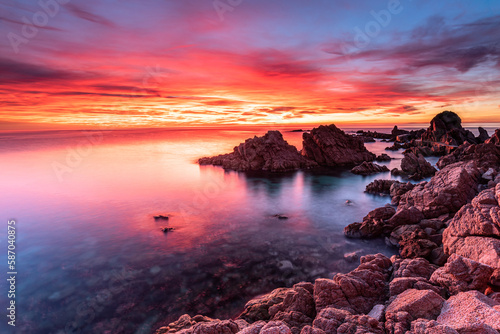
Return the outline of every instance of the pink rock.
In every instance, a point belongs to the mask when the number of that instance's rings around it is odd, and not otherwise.
[[[344,323],[339,326],[337,330],[337,334],[365,333],[380,334],[384,334],[384,329],[383,324],[371,317],[367,315],[351,315],[346,317]]]
[[[324,331],[318,328],[315,328],[311,326],[305,326],[302,330],[300,334],[327,334]]]
[[[327,333],[337,333],[338,328],[345,320],[349,316],[353,314],[345,310],[342,310],[331,307],[329,307],[322,310],[314,321],[312,327],[320,329]]]
[[[444,302],[443,298],[435,292],[431,290],[422,290],[410,289],[398,295],[389,305],[386,310],[386,317],[391,318],[399,312],[408,312],[412,319],[415,320],[420,318],[429,319],[435,319],[440,314],[441,308]]]
[[[289,327],[282,321],[271,321],[268,323],[261,329],[260,334],[292,334],[292,333]]]
[[[500,304],[489,298],[477,291],[469,291],[467,292],[462,292],[449,298],[444,304],[440,314],[437,319],[437,322],[455,329],[460,333],[465,332],[474,325],[485,325],[490,327],[495,330],[500,330],[500,311],[494,307],[500,305]]]
[[[440,324],[433,320],[419,319],[411,322],[411,330],[412,334],[459,334],[458,332],[450,327]]]
[[[428,177],[434,176],[437,170],[426,160],[422,154],[416,155],[411,152],[406,154],[402,160],[401,164],[401,168],[404,173],[409,176],[410,179],[417,180],[421,180]]]
[[[493,268],[472,260],[453,254],[450,257],[444,267],[442,267],[436,270],[431,277],[430,281],[434,283],[442,286],[448,289],[451,294],[456,294],[460,292],[472,290],[477,290],[484,293],[488,285],[489,280],[493,272]]]
[[[495,189],[488,189],[483,191],[473,199],[471,203],[464,206],[454,217],[450,222],[443,234],[443,243],[444,251],[448,254],[457,254],[496,268],[500,268],[500,207],[498,202],[500,191],[500,185],[497,185]]]
[[[393,279],[390,283],[390,297],[395,296],[400,294],[407,290],[411,289],[422,290],[431,290],[443,296],[443,289],[439,287],[434,286],[431,282],[422,277],[402,277]]]
[[[204,322],[196,324],[193,328],[193,334],[229,334],[238,333],[239,329],[238,325],[232,320],[216,320],[209,322]]]
[[[432,274],[438,267],[429,263],[430,262],[422,258],[418,258],[414,259],[398,259],[393,263],[394,269],[393,274],[393,278],[404,277],[422,277],[428,280]]]
[[[361,257],[361,264],[354,270],[347,274],[337,274],[333,280],[325,279],[317,279],[315,283],[314,297],[316,308],[318,312],[325,308],[330,306],[347,310],[353,313],[368,313],[374,305],[378,304],[384,301],[386,297],[387,285],[391,265],[391,261],[385,256],[380,254]]]
[[[271,306],[282,303],[287,294],[290,289],[286,288],[279,288],[274,290],[270,293],[255,298],[251,300],[245,305],[245,310],[238,316],[241,318],[251,323],[260,320],[270,320],[269,309]]]

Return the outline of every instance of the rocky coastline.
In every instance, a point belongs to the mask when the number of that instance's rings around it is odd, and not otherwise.
[[[321,166],[354,168],[353,172],[364,175],[381,171],[373,162],[376,158],[374,154],[365,149],[363,136],[392,141],[407,151],[401,165],[401,174],[414,181],[428,179],[418,183],[402,182],[394,180],[377,180],[367,185],[366,192],[389,195],[392,203],[367,213],[362,222],[355,222],[345,227],[344,232],[347,238],[383,238],[387,244],[399,248],[398,254],[389,258],[379,253],[361,257],[359,266],[351,272],[300,283],[288,288],[279,288],[249,301],[238,317],[226,320],[213,319],[200,315],[184,315],[174,322],[157,330],[157,334],[173,333],[186,334],[238,333],[247,334],[314,334],[334,333],[439,334],[500,333],[500,129],[490,138],[483,129],[478,137],[462,128],[460,118],[454,113],[447,111],[435,116],[427,130],[408,132],[394,127],[390,137],[364,132],[354,135],[348,135],[333,125],[319,127],[303,134],[304,147],[301,153],[285,142],[279,133],[270,132],[263,137],[256,137],[236,147],[232,154],[200,159],[199,164],[213,164],[236,170],[264,170],[276,172]],[[419,150],[423,146],[441,156],[436,169],[428,163]]]

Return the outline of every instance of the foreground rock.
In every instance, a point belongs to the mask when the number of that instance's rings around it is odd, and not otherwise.
[[[270,131],[262,137],[255,137],[251,139],[247,139],[245,142],[234,148],[234,152],[209,158],[202,158],[198,161],[200,165],[219,165],[226,169],[241,171],[258,171],[281,172],[291,171],[303,168],[310,168],[318,165],[314,162],[309,160],[301,155],[294,146],[290,145],[283,139],[282,134],[278,131]]]
[[[400,204],[401,209],[415,207],[423,213],[426,218],[436,218],[445,214],[454,214],[464,205],[471,201],[478,192],[478,185],[480,173],[473,161],[466,163],[459,163],[451,165],[440,171],[428,182],[423,182],[417,185],[410,191],[401,197]]]
[[[498,333],[500,330],[500,304],[485,296],[479,292],[474,291],[460,293],[445,302],[440,314],[437,319],[437,322],[452,328],[456,330],[460,333]]]
[[[377,157],[366,149],[362,140],[354,136],[349,136],[332,124],[328,126],[320,126],[314,129],[309,133],[303,133],[303,146],[302,155],[307,158],[316,162],[320,165],[333,167],[342,166],[356,166],[366,161],[369,162],[374,160]]]
[[[354,174],[366,176],[368,175],[380,173],[385,172],[389,172],[389,170],[387,166],[383,166],[370,162],[366,162],[366,161],[361,164],[361,165],[355,167],[350,171]]]
[[[456,254],[490,266],[494,268],[500,268],[500,208],[499,204],[500,194],[500,185],[497,185],[495,189],[488,189],[481,192],[471,203],[466,205],[456,214],[443,234],[443,242],[444,250],[449,254]]]
[[[494,134],[489,138],[484,142],[489,144],[489,143],[497,145],[500,145],[500,129],[497,129]]]

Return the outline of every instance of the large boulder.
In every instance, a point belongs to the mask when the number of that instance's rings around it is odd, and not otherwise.
[[[386,299],[388,291],[388,281],[392,264],[389,258],[381,254],[361,256],[361,264],[354,270],[347,274],[336,274],[333,280],[327,279],[318,279],[315,281],[314,296],[317,312],[321,312],[324,308],[332,307],[345,310],[353,314],[360,313],[367,314],[377,304],[383,303]]]
[[[402,171],[411,179],[416,180],[421,180],[428,177],[434,176],[437,170],[426,160],[422,154],[416,155],[412,152],[405,154],[403,160],[402,158],[401,167]]]
[[[500,146],[493,143],[487,143],[475,145],[471,145],[466,142],[450,154],[440,158],[437,164],[438,168],[442,169],[449,165],[462,161],[473,161],[476,163],[477,167],[486,170],[490,168],[498,169],[500,165]]]
[[[491,276],[494,270],[490,267],[469,259],[453,254],[448,260],[444,267],[441,267],[436,270],[431,277],[430,282],[443,286],[452,294],[472,290],[477,290],[484,293],[488,285]]]
[[[303,133],[303,144],[302,155],[311,160],[316,161],[319,165],[336,167],[339,166],[355,166],[367,161],[372,161],[377,157],[366,149],[362,140],[353,136],[347,135],[333,124],[328,126],[320,126],[314,129],[309,133]]]
[[[317,164],[301,155],[296,148],[285,141],[279,131],[270,131],[263,136],[248,139],[243,143],[236,147],[232,153],[217,156],[208,158],[202,158],[198,160],[200,165],[219,165],[226,169],[241,171],[258,171],[281,172],[291,171],[303,168],[310,168],[318,165]]]
[[[443,243],[444,249],[447,254],[456,254],[490,266],[494,268],[500,268],[500,207],[499,203],[500,195],[500,184],[493,189],[488,189],[483,191],[468,204],[463,207],[454,217],[449,224],[443,234]]]
[[[401,197],[399,209],[406,208],[415,207],[422,212],[425,218],[436,218],[445,214],[454,214],[464,205],[471,201],[478,192],[478,182],[480,174],[474,162],[472,161],[467,163],[459,163],[451,165],[440,171],[428,182],[422,182]]]
[[[386,310],[386,319],[385,328],[388,333],[404,333],[410,329],[412,320],[423,319],[434,320],[440,313],[444,300],[441,296],[432,290],[422,290],[410,289],[396,296],[390,303]]]
[[[476,143],[476,139],[472,132],[465,130],[462,126],[460,117],[455,113],[451,111],[445,111],[435,116],[431,121],[430,126],[422,135],[422,141],[440,142],[452,145],[460,145],[465,142]]]
[[[441,324],[448,326],[456,330],[460,333],[495,333],[495,330],[500,332],[500,304],[489,298],[477,291],[462,292],[449,298],[444,304],[440,314],[436,321]]]

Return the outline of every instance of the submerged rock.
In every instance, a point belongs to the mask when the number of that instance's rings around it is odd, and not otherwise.
[[[302,155],[307,158],[316,162],[320,165],[333,167],[342,166],[353,166],[358,165],[366,161],[371,162],[377,157],[366,149],[362,140],[356,137],[348,135],[332,124],[328,126],[320,126],[314,129],[309,133],[303,133],[303,146]]]
[[[392,185],[399,182],[395,180],[387,180],[377,179],[372,182],[366,186],[365,192],[373,194],[390,194],[390,190]]]
[[[285,141],[279,131],[270,131],[263,136],[248,139],[243,143],[236,147],[232,153],[217,156],[209,158],[202,158],[198,160],[200,165],[219,165],[226,169],[241,171],[258,171],[281,172],[291,171],[303,168],[305,169],[317,166],[315,162],[308,159],[301,155],[296,148]]]

